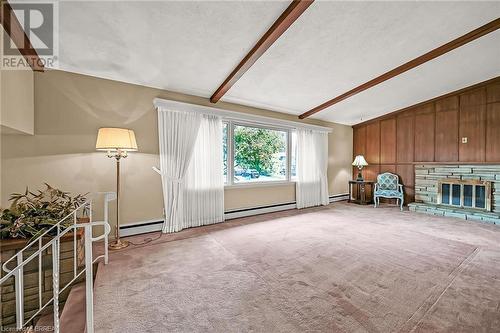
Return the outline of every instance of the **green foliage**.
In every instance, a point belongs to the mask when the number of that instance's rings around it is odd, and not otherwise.
[[[234,131],[235,149],[235,164],[244,169],[255,169],[261,174],[271,174],[277,171],[276,159],[275,155],[286,148],[281,132],[264,129],[240,126],[236,126]]]
[[[31,192],[27,187],[24,194],[18,193],[11,194],[10,201],[12,201],[10,208],[0,211],[0,235],[2,239],[9,238],[33,238],[43,233],[86,201],[85,195],[80,194],[74,197],[70,196],[68,192],[64,192],[45,183],[46,188],[42,191],[38,189],[37,193]],[[68,225],[73,222],[70,218]],[[82,212],[86,215],[86,209]]]

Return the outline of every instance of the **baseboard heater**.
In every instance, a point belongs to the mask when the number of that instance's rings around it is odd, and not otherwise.
[[[296,209],[296,202],[288,202],[290,203],[285,203],[262,206],[242,209],[226,211],[224,215],[226,220],[262,214],[287,210]],[[163,219],[155,219],[153,220],[143,221],[120,226],[120,236],[122,237],[160,231],[164,222]],[[330,203],[347,200],[348,198],[348,194],[340,194],[336,195],[329,196],[329,201]]]

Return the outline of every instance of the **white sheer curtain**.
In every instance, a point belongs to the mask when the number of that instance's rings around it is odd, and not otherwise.
[[[203,115],[198,133],[197,139],[194,145],[193,155],[185,177],[184,206],[184,223],[183,228],[192,227],[222,222],[224,219],[224,187],[223,168],[222,123],[221,118],[211,115]]]
[[[321,205],[327,205],[329,201],[328,194],[327,168],[328,166],[328,133],[304,129],[297,129],[297,169],[296,198],[297,208],[302,208]]]
[[[220,118],[199,113],[175,111],[158,108],[159,143],[160,151],[160,165],[166,217],[162,232],[176,232],[188,227],[223,221],[223,188],[222,163],[222,126]]]

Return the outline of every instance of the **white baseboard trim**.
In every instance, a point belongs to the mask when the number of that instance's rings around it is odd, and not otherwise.
[[[161,217],[157,219],[142,221],[138,222],[124,225],[120,225],[120,237],[130,236],[152,232],[161,231],[164,221]]]
[[[341,201],[345,201],[349,199],[349,194],[347,193],[343,193],[345,194],[339,194],[330,196],[329,199],[329,203],[332,203]]]
[[[289,203],[285,203],[266,206],[248,208],[229,211],[225,212],[224,216],[225,220],[229,220],[244,217],[269,213],[287,210],[296,209],[296,202],[291,202]],[[152,232],[161,231],[164,220],[161,218],[144,221],[123,225],[120,226],[120,237],[130,236]],[[339,194],[337,195],[333,195],[329,197],[329,203],[343,201],[348,199],[348,194]]]
[[[245,217],[280,211],[287,210],[296,209],[296,205],[294,201],[290,203],[287,203],[271,205],[267,206],[257,207],[242,209],[226,212],[224,213],[225,220],[229,220],[237,218]]]

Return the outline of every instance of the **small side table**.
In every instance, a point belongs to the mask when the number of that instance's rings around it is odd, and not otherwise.
[[[374,181],[368,181],[364,180],[362,181],[354,180],[350,180],[349,183],[349,197],[348,202],[351,202],[363,205],[372,204],[374,203],[373,199]],[[353,186],[356,190],[355,193],[357,197],[353,197]],[[367,186],[370,189],[367,195]]]

